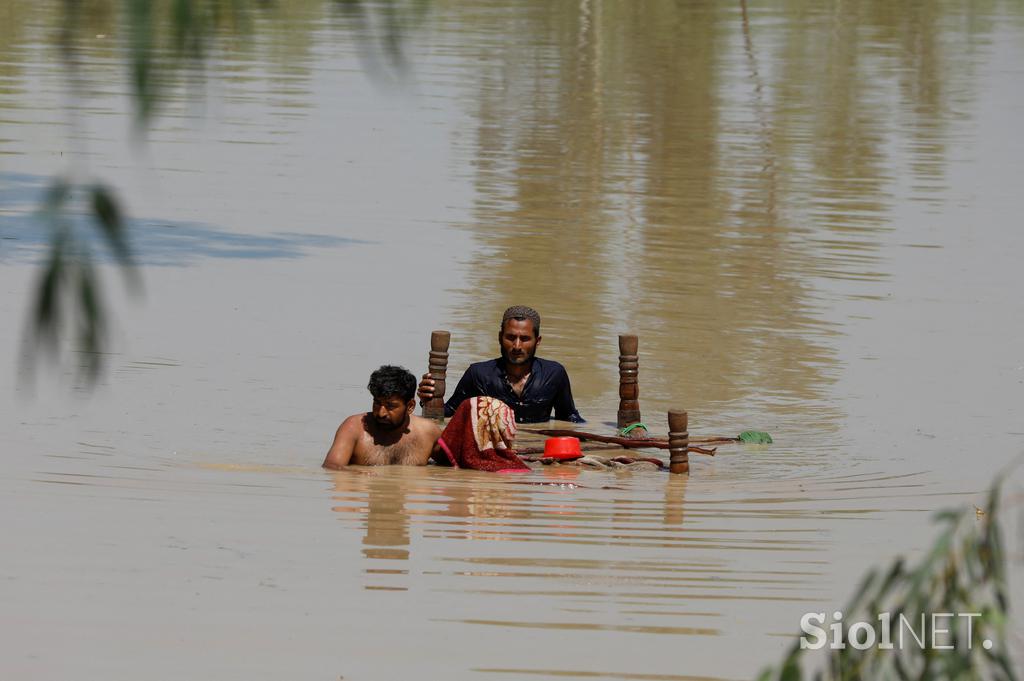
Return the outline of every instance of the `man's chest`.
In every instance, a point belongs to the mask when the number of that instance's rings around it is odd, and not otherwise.
[[[372,436],[365,434],[357,443],[353,451],[353,457],[358,465],[391,465],[414,464],[420,456],[422,448],[417,437],[411,434],[402,438],[396,442],[387,444],[376,442]]]
[[[510,392],[517,397],[522,398],[530,378],[529,374],[521,378],[513,380],[506,377],[505,381]]]

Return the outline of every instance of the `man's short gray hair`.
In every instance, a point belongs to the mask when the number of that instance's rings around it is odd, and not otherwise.
[[[501,329],[502,331],[506,322],[511,319],[519,321],[530,320],[533,322],[535,337],[540,335],[541,320],[539,313],[531,307],[518,305],[507,308],[502,316]]]

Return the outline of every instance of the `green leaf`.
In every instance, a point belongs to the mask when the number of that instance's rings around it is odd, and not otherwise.
[[[131,266],[131,255],[126,236],[121,210],[117,201],[110,190],[98,183],[91,188],[92,211],[101,232],[120,263],[125,266]]]
[[[98,283],[88,260],[83,260],[79,269],[79,289],[78,294],[80,325],[80,349],[85,355],[82,367],[86,380],[90,383],[94,383],[102,368],[102,348],[105,332],[105,318],[98,290]]]
[[[779,676],[779,681],[800,681],[801,675],[797,659],[794,657],[789,657],[784,663]]]
[[[56,339],[59,320],[59,305],[64,271],[63,238],[57,238],[51,246],[51,256],[41,280],[37,288],[34,309],[35,330],[36,334],[45,345],[52,347],[56,344]]]
[[[123,270],[129,289],[138,288],[141,282],[135,271],[131,250],[129,246],[126,227],[119,204],[112,191],[100,183],[91,188],[91,198],[93,214],[99,229]]]

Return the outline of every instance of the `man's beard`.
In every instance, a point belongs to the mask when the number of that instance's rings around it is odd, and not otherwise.
[[[403,424],[404,420],[398,423],[393,423],[388,420],[382,420],[375,417],[374,422],[377,426],[381,430],[389,431],[398,429]]]
[[[514,358],[510,352],[505,352],[503,353],[505,361],[510,364],[517,365],[527,364],[529,361],[533,359],[533,354],[524,351]]]

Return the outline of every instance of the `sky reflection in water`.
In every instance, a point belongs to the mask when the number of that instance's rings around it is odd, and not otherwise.
[[[147,219],[127,219],[126,224],[130,243],[136,263],[145,266],[187,266],[204,259],[299,259],[319,249],[334,249],[368,242],[361,240],[324,235],[289,232],[268,235],[240,234],[197,223]],[[49,227],[37,212],[0,215],[0,261],[10,258],[13,262],[37,262],[46,256],[50,242]],[[0,206],[40,207],[49,178],[13,173],[0,173]],[[113,260],[98,231],[81,215],[70,216],[73,233],[89,245],[93,256],[108,262]]]

